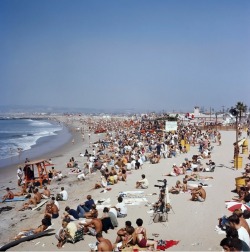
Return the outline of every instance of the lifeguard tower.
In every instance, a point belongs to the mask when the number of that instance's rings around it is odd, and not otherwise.
[[[25,181],[26,185],[29,183],[34,183],[34,182],[38,184],[39,182],[39,185],[41,188],[44,183],[45,182],[49,183],[50,182],[48,174],[46,167],[49,166],[54,165],[45,160],[34,160],[36,161],[27,162],[24,167]]]

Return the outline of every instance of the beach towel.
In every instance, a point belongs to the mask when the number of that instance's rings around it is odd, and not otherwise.
[[[7,199],[3,202],[13,202],[18,201],[24,201],[28,199],[24,196],[20,196],[22,197],[15,197],[12,199]],[[0,198],[0,203],[4,201],[1,199]]]
[[[146,198],[125,198],[123,201],[125,205],[139,205],[143,203],[147,203],[148,202]]]
[[[180,241],[170,240],[159,240],[158,242],[157,249],[165,251],[167,249],[178,244],[179,242]]]
[[[54,235],[55,233],[51,231],[54,231],[54,229],[53,229],[49,227],[50,228],[48,228],[44,231],[37,234],[32,235],[28,236],[22,238],[11,242],[6,244],[0,248],[0,251],[5,251],[10,248],[15,246],[22,242],[32,240],[43,236]]]
[[[196,184],[194,183],[188,183],[188,186],[195,187],[199,187],[197,186],[201,183]],[[208,184],[202,184],[203,187],[212,187],[212,185]]]

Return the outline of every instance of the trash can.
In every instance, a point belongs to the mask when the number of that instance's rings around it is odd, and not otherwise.
[[[243,142],[242,147],[242,154],[248,154],[248,143],[247,139]]]
[[[186,147],[187,152],[191,151],[190,150],[190,144],[185,143],[187,144],[183,145]]]
[[[242,168],[242,157],[240,156],[236,157],[235,156],[234,163],[234,168],[239,168],[237,169]]]
[[[181,140],[181,146],[185,147],[184,146],[185,144],[185,140]]]

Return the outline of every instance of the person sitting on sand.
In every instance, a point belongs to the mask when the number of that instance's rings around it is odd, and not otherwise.
[[[123,181],[126,182],[127,176],[126,169],[122,168],[121,168],[119,173],[118,174],[118,179],[119,181]]]
[[[31,207],[31,205],[34,205],[36,208],[37,204],[39,204],[41,202],[42,196],[37,187],[36,189],[35,187],[34,192],[34,197],[29,199],[30,200],[26,203],[24,203],[22,208],[18,210],[21,211],[22,211]]]
[[[21,239],[21,238],[33,235],[40,233],[44,231],[48,228],[47,223],[45,219],[42,219],[42,224],[36,228],[32,229],[33,228],[25,230],[24,230],[19,233],[14,239],[17,240]]]
[[[122,218],[127,216],[127,208],[124,203],[123,200],[124,199],[120,196],[117,198],[118,202],[115,207],[114,205],[112,208],[115,208],[117,212],[117,216],[118,218]]]
[[[96,238],[98,242],[97,247],[97,251],[113,251],[113,246],[111,242],[109,241],[111,240],[106,239],[102,236],[102,232],[98,232],[96,235]]]
[[[46,199],[50,198],[50,193],[51,195],[49,188],[48,190],[47,186],[44,186],[44,189],[42,193],[42,198]]]
[[[179,179],[178,181],[177,179],[176,184],[176,185],[170,189],[169,188],[169,193],[175,194],[179,194],[180,192],[181,190],[182,192],[183,186],[182,184]]]
[[[233,197],[232,200],[239,202],[243,202],[245,198],[249,193],[247,189],[245,187],[241,187],[239,191],[238,192],[237,191],[238,195],[237,197]]]
[[[62,223],[62,227],[56,232],[55,236],[58,241],[57,247],[59,248],[63,248],[62,247],[64,244],[65,242],[66,244],[67,234],[66,230],[68,223],[66,220],[63,220]]]
[[[2,197],[2,202],[3,202],[8,199],[13,199],[14,197],[14,193],[9,189],[11,188],[7,187],[6,190],[7,193]]]
[[[149,185],[149,183],[146,177],[145,178],[145,174],[142,174],[141,177],[142,179],[136,182],[136,188],[147,189]]]
[[[88,213],[87,211],[84,215],[84,218],[89,219],[97,218],[98,216],[98,209],[97,211],[96,206],[97,205],[93,204],[91,209]]]
[[[59,217],[59,210],[57,206],[56,205],[53,200],[50,200],[50,202],[46,204],[45,213],[45,215],[47,215],[51,217],[53,219],[55,219]]]
[[[135,231],[133,235],[133,243],[136,244],[141,248],[153,247],[154,250],[157,250],[157,241],[148,240],[147,237],[146,229],[142,226],[143,224],[143,220],[139,218],[136,221],[136,223],[138,227],[134,229],[136,230]]]
[[[76,234],[77,230],[81,230],[82,228],[81,226],[76,224],[75,222],[71,222],[71,221],[67,219],[63,219],[62,223],[62,227],[58,230],[55,236],[57,238],[58,242],[57,247],[60,248],[61,248],[64,243],[66,242],[67,238],[74,239],[75,235],[75,232]]]
[[[150,158],[150,163],[152,164],[156,164],[160,162],[160,155],[155,154],[151,157],[153,158]]]
[[[198,188],[194,188],[191,193],[192,197],[191,200],[193,201],[197,201],[204,202],[206,198],[206,192],[202,186],[202,184],[201,186],[199,183]]]
[[[165,176],[178,176],[183,174],[183,169],[182,169],[176,166],[178,165],[174,164],[173,165],[172,170],[173,171],[168,174],[162,175]]]
[[[91,195],[87,195],[87,199],[84,203],[77,206],[77,210],[78,214],[81,214],[82,216],[87,212],[89,212],[92,208],[93,204],[94,206],[95,204],[94,200],[93,200]]]
[[[56,200],[59,201],[67,201],[68,197],[68,192],[63,188],[65,187],[61,187],[61,192],[58,194],[57,195]]]
[[[250,235],[250,228],[246,220],[243,216],[243,213],[241,209],[237,209],[235,210],[234,210],[233,214],[235,214],[239,217],[240,221],[240,225],[246,229],[249,235]]]
[[[101,176],[101,181],[97,182],[95,185],[93,189],[106,188],[108,184],[106,178],[103,176]]]
[[[80,219],[78,218],[83,218],[84,216],[79,214],[77,210],[73,209],[72,209],[68,206],[66,206],[65,209],[65,213],[63,214],[64,218],[63,216],[64,219],[69,219],[70,221],[74,221]]]
[[[247,243],[248,247],[250,245],[250,241],[249,234],[245,228],[240,224],[240,218],[235,214],[232,215],[228,217],[228,222],[231,228],[232,227],[236,229],[237,229],[239,237],[239,239]]]
[[[134,231],[134,227],[132,225],[131,221],[126,221],[125,223],[125,227],[122,228],[117,231],[117,237],[115,242],[116,244],[122,241],[124,241],[126,236],[129,232],[129,230],[133,230],[132,235]]]
[[[92,219],[90,222],[84,223],[79,223],[79,225],[84,227],[84,233],[87,234],[93,235],[93,236],[100,232],[102,232],[102,227],[103,227],[101,219],[97,218]]]

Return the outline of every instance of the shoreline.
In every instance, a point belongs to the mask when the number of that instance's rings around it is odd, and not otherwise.
[[[33,144],[30,149],[21,152],[20,155],[14,156],[4,159],[0,160],[0,170],[10,166],[19,165],[20,163],[24,163],[26,157],[27,158],[32,159],[36,159],[49,153],[50,153],[50,150],[55,151],[53,150],[59,149],[64,145],[71,140],[72,136],[72,135],[69,129],[65,126],[59,131],[55,132],[56,135],[47,136],[39,138],[34,146]]]

